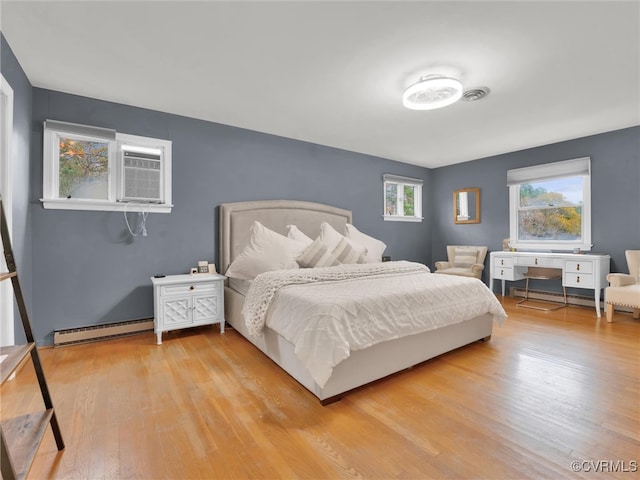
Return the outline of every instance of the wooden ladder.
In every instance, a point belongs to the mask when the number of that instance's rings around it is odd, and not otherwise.
[[[24,479],[27,475],[42,439],[46,431],[47,424],[50,424],[59,451],[65,447],[35,342],[24,299],[20,285],[7,225],[2,199],[0,196],[0,226],[2,242],[8,272],[0,272],[0,281],[11,280],[18,310],[22,321],[27,343],[23,345],[0,347],[0,376],[2,385],[22,365],[28,355],[30,355],[38,381],[45,407],[44,411],[29,414],[0,421],[0,469],[3,480]]]

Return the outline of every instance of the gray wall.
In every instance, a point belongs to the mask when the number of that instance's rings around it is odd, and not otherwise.
[[[12,148],[13,190],[13,207],[12,244],[22,290],[27,304],[31,306],[32,294],[31,270],[32,264],[32,246],[31,239],[32,235],[29,209],[30,169],[30,145],[32,114],[32,87],[20,65],[3,36],[0,33],[0,71],[13,90],[14,98],[14,104]],[[20,318],[16,312],[15,319],[15,337],[17,343],[23,343],[25,338]],[[30,314],[33,309],[28,308]]]
[[[217,261],[217,207],[220,203],[260,199],[295,199],[325,203],[353,211],[355,224],[359,229],[384,241],[388,246],[387,253],[393,257],[429,263],[429,204],[423,203],[427,218],[421,223],[383,222],[382,174],[390,173],[423,179],[429,189],[430,170],[383,159],[184,117],[35,88],[33,102],[32,142],[31,211],[33,219],[33,290],[38,293],[33,303],[35,329],[39,340],[51,344],[53,329],[153,317],[152,289],[149,277],[156,273],[171,274],[184,273],[199,260]],[[42,193],[42,123],[46,118],[115,129],[120,132],[173,140],[173,212],[169,214],[150,214],[147,222],[148,236],[132,238],[128,233],[122,213],[46,210],[39,204]]]
[[[409,259],[433,265],[433,261],[446,258],[446,244],[483,244],[496,251],[509,233],[506,173],[508,169],[586,156],[592,157],[593,236],[594,250],[612,255],[612,271],[625,271],[624,249],[640,247],[640,127],[627,129],[431,170],[373,157],[193,119],[45,90],[32,87],[3,37],[0,69],[14,91],[14,247],[38,342],[51,344],[53,330],[153,316],[152,294],[149,277],[155,273],[182,273],[201,259],[217,261],[217,207],[220,203],[256,199],[298,199],[325,203],[353,210],[355,224],[363,231],[384,240],[389,246],[387,252],[395,259]],[[150,214],[147,224],[149,237],[130,238],[121,213],[44,210],[39,200],[42,194],[42,122],[48,118],[111,128],[121,132],[173,140],[173,196],[175,207],[171,214]],[[381,177],[384,172],[424,179],[424,223],[383,222],[381,218],[383,196]],[[481,188],[481,224],[453,225],[452,190],[466,187]],[[22,328],[16,328],[18,341]]]
[[[446,258],[446,245],[451,244],[489,245],[489,251],[502,249],[502,239],[509,237],[509,204],[506,171],[511,169],[587,156],[591,157],[592,181],[592,235],[593,251],[611,255],[611,271],[627,271],[624,249],[640,249],[640,126],[558,143],[436,169],[432,171],[431,199],[434,206],[431,228],[432,256],[434,260]],[[452,191],[466,187],[479,187],[481,191],[481,224],[455,225],[453,221]],[[483,279],[488,283],[489,262],[487,257]],[[547,281],[544,286],[544,290],[555,290]],[[577,290],[583,294],[587,291]]]

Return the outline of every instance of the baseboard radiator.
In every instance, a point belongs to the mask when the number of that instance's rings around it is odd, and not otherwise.
[[[538,300],[552,302],[563,303],[563,296],[562,292],[552,292],[528,289],[528,298],[532,300]],[[567,294],[567,303],[570,305],[595,307],[595,301],[593,297],[571,294]],[[525,288],[511,287],[509,290],[509,295],[513,297],[518,297],[525,298]],[[603,306],[603,302],[601,302],[601,307]]]
[[[137,334],[153,330],[153,319],[141,319],[135,320],[73,328],[54,331],[54,347],[93,342]]]

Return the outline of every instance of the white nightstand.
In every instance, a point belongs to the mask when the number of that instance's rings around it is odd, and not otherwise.
[[[220,323],[220,334],[224,333],[224,305],[223,284],[225,276],[217,274],[206,274],[186,275],[171,275],[160,278],[152,277],[154,293],[154,331],[157,336],[157,345],[162,344],[162,332],[171,330]]]

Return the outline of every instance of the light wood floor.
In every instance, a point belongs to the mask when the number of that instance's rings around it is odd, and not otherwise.
[[[640,322],[623,313],[610,325],[590,308],[572,307],[548,313],[516,308],[513,299],[503,299],[509,318],[501,329],[496,327],[491,342],[470,345],[348,394],[339,402],[323,408],[315,398],[231,329],[221,336],[217,327],[169,333],[160,347],[152,334],[85,345],[40,351],[67,446],[63,452],[57,452],[52,434],[47,434],[28,478],[111,479],[212,478],[422,478],[487,479],[640,478],[632,462],[640,462]],[[29,363],[17,377],[2,387],[2,415],[25,413],[43,407]],[[598,461],[610,462],[609,473],[594,473]],[[572,472],[573,460],[592,472]]]

